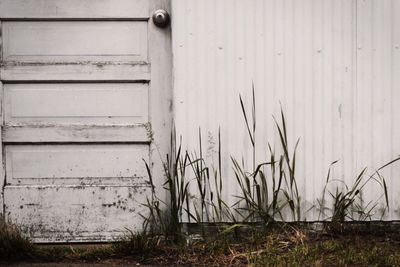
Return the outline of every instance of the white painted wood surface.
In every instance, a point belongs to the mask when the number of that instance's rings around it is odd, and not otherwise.
[[[3,61],[34,62],[60,62],[109,61],[117,62],[120,61],[147,61],[147,21],[27,21],[7,21],[2,23],[3,47]]]
[[[95,177],[99,181],[103,178],[129,178],[144,181],[146,170],[142,166],[144,160],[149,161],[149,149],[147,144],[139,145],[135,144],[131,145],[121,144],[92,144],[88,145],[84,144],[78,145],[9,145],[5,146],[6,168],[7,185],[26,184],[25,181],[39,179],[36,183],[46,185],[51,184],[57,180],[62,180],[62,184],[74,184],[74,180],[80,179],[83,184]],[[117,180],[116,185],[121,185]]]
[[[63,125],[67,124],[94,125],[130,125],[148,122],[148,85],[141,83],[106,83],[100,84],[92,83],[88,84],[71,83],[67,84],[8,84],[4,86],[4,113],[6,125],[31,124],[56,124]]]
[[[62,143],[75,142],[83,142],[87,143],[98,142],[125,142],[148,143],[152,142],[152,131],[149,123],[144,124],[126,125],[54,125],[50,124],[44,125],[9,125],[3,126],[2,135],[3,133],[3,142],[9,143],[36,142],[42,143],[45,142],[58,142]]]
[[[165,183],[164,166],[162,161],[170,150],[170,142],[173,120],[173,91],[172,93],[173,80],[172,69],[173,71],[172,51],[171,26],[164,28],[157,28],[150,19],[149,24],[148,45],[149,43],[149,61],[151,64],[151,79],[149,91],[149,119],[151,123],[151,137],[154,141],[150,142],[150,160],[155,187],[157,188],[157,193],[161,199],[167,199],[166,193],[163,189]],[[171,0],[151,0],[150,7],[151,12],[162,8],[172,15]]]
[[[171,88],[172,70],[170,28],[162,29],[156,28],[151,21],[150,16],[154,10],[161,8],[169,9],[169,1],[149,0],[90,0],[76,1],[20,0],[14,1],[0,0],[0,35],[1,57],[0,72],[2,108],[1,132],[2,148],[6,150],[2,159],[4,175],[0,176],[1,204],[7,217],[24,228],[35,242],[77,242],[114,240],[127,229],[140,230],[146,210],[142,206],[149,192],[144,161],[148,162],[151,170],[159,185],[163,183],[160,156],[166,154],[171,126]]]
[[[0,76],[3,81],[10,82],[39,82],[48,81],[59,82],[82,81],[91,81],[95,82],[102,81],[128,81],[132,82],[139,81],[150,81],[150,67],[148,64],[140,63],[117,63],[104,62],[86,63],[84,62],[80,64],[27,64],[21,63],[15,64],[5,63],[0,69]]]
[[[201,127],[205,154],[216,163],[218,129],[221,128],[225,195],[237,194],[229,156],[243,157],[250,168],[252,157],[249,140],[239,102],[239,94],[242,95],[250,114],[251,88],[253,81],[256,89],[257,129],[257,162],[266,161],[266,140],[277,146],[278,136],[271,116],[279,116],[280,102],[286,115],[290,146],[293,148],[297,138],[300,138],[296,167],[300,192],[303,197],[303,211],[307,210],[321,195],[330,163],[336,160],[340,160],[332,169],[332,178],[341,179],[350,185],[362,169],[368,165],[368,174],[383,164],[400,155],[400,20],[400,0],[306,0],[302,1],[290,0],[275,1],[271,0],[173,0],[174,107],[174,115],[178,135],[182,135],[185,146],[191,149],[198,149],[198,128]],[[400,163],[384,171],[388,183],[391,208],[386,220],[400,220]],[[365,200],[379,198],[382,192],[368,187],[365,192]],[[316,219],[318,213],[304,213],[303,217],[309,220]]]
[[[84,19],[145,19],[149,17],[149,9],[150,1],[146,0],[119,0],[117,1],[111,0],[35,0],[0,0],[0,19]]]
[[[5,185],[5,168],[3,158],[3,144],[1,144],[0,149],[0,199],[0,215],[2,215],[4,211],[4,191],[3,189]],[[0,126],[0,127],[2,131],[3,127],[3,121],[4,123],[3,116],[3,101],[0,101],[0,119],[1,117]],[[3,99],[3,84],[1,80],[0,81],[0,94],[1,98],[0,99]],[[1,130],[0,132],[0,140],[4,140],[2,139],[3,137],[2,132]],[[1,46],[1,34],[0,36],[0,48]],[[0,50],[0,56],[1,54],[1,48]],[[0,23],[0,28],[1,26],[1,21]],[[0,58],[1,60],[1,55]]]
[[[8,186],[5,192],[6,210],[10,219],[24,228],[36,242],[94,242],[115,240],[116,237],[126,234],[125,227],[134,231],[139,231],[142,225],[134,223],[138,219],[131,214],[145,214],[146,210],[141,204],[146,201],[146,195],[149,191],[149,187],[137,186],[118,186],[114,185],[100,186],[77,185],[53,186]]]

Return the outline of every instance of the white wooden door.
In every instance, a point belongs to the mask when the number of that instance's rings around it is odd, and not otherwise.
[[[94,241],[111,240],[127,228],[134,230],[140,228],[142,220],[139,214],[146,212],[142,206],[149,191],[146,171],[143,159],[151,163],[156,180],[160,185],[162,178],[160,155],[166,154],[171,124],[171,59],[170,28],[157,28],[150,18],[155,9],[170,10],[169,0],[0,0],[0,45],[1,67],[0,71],[1,105],[2,174],[0,180],[0,206],[6,217],[25,228],[35,242],[80,241]]]

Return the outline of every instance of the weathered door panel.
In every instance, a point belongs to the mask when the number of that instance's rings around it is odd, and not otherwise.
[[[166,154],[171,124],[171,56],[170,29],[157,29],[149,19],[153,11],[160,8],[169,9],[169,1],[153,0],[89,0],[69,1],[47,0],[0,0],[1,94],[1,131],[3,168],[0,180],[0,203],[7,218],[22,226],[33,240],[38,242],[93,241],[111,240],[129,228],[133,230],[141,228],[143,207],[149,188],[144,160],[150,163],[158,184],[162,183],[160,155]]]
[[[96,125],[105,125],[109,124],[114,125],[143,124],[148,122],[148,85],[143,83],[109,83],[103,84],[93,83],[75,84],[62,83],[60,84],[6,84],[4,87],[4,108],[5,124],[10,125],[32,124],[85,125],[89,124]]]
[[[69,1],[61,0],[2,0],[0,3],[0,17],[3,19],[83,19],[102,19],[106,20],[110,19],[119,20],[123,19],[130,20],[147,20],[149,17],[149,8],[152,4],[152,0],[67,0]]]
[[[4,42],[3,49],[3,61],[46,62],[69,62],[75,63],[85,61],[111,61],[115,62],[120,61],[147,61],[147,21],[4,21],[2,25],[3,38]]]
[[[6,211],[10,218],[16,220],[18,224],[24,226],[30,237],[37,242],[100,241],[112,240],[121,234],[125,227],[132,228],[137,222],[136,214],[147,212],[141,205],[147,198],[141,186],[94,185],[39,186],[7,186],[5,191]]]
[[[146,144],[69,144],[65,145],[5,145],[5,154],[7,185],[29,185],[33,184],[40,185],[62,185],[77,184],[81,185],[96,184],[137,185],[145,186],[145,180],[146,172],[142,165],[144,160],[149,161],[149,146]]]

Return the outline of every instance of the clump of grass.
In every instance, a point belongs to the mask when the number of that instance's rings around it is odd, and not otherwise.
[[[269,161],[260,163],[256,163],[256,111],[256,106],[254,86],[253,84],[251,111],[251,116],[248,116],[243,100],[240,95],[240,103],[248,134],[252,147],[253,160],[251,172],[245,170],[244,163],[240,164],[235,158],[231,157],[233,163],[236,180],[239,186],[241,195],[236,196],[239,200],[236,204],[240,206],[236,210],[243,220],[257,221],[261,220],[267,225],[277,219],[283,220],[283,211],[285,207],[288,207],[292,215],[292,220],[299,221],[301,214],[301,197],[298,190],[295,171],[296,163],[296,153],[299,141],[297,141],[292,154],[290,154],[287,132],[286,122],[283,110],[281,108],[281,123],[274,119],[276,128],[279,135],[279,145],[283,154],[278,154],[272,149],[270,144],[268,144]],[[239,205],[244,202],[244,206]],[[266,168],[269,167],[269,173]]]
[[[196,153],[192,153],[191,156],[187,156],[188,160],[188,165],[180,165],[183,170],[186,166],[190,166],[190,173],[194,175],[193,181],[196,185],[196,190],[198,194],[199,205],[187,203],[187,211],[189,222],[193,219],[197,223],[231,221],[236,221],[229,207],[222,197],[223,183],[222,169],[221,152],[221,139],[220,130],[218,133],[218,163],[217,167],[209,166],[203,156],[202,140],[201,129],[199,129],[199,155]],[[191,206],[193,207],[194,213],[189,211]],[[191,200],[196,199],[196,197],[191,196]],[[187,151],[185,155],[189,155]],[[186,201],[190,201],[188,197]]]
[[[139,256],[143,260],[158,251],[158,248],[162,240],[160,236],[150,235],[145,232],[134,232],[128,229],[127,230],[127,235],[118,241],[113,244],[112,249],[114,254],[120,255]]]
[[[356,204],[356,198],[361,195],[363,188],[369,180],[369,179],[362,184],[363,177],[365,173],[366,169],[365,167],[357,177],[354,183],[350,188],[345,184],[344,185],[345,189],[341,190],[337,186],[335,191],[329,193],[333,200],[332,214],[331,218],[330,218],[332,222],[343,222],[347,219],[352,219],[352,214]],[[360,205],[359,213],[365,213],[365,212]]]
[[[275,119],[276,126],[279,133],[280,141],[281,146],[283,151],[283,160],[279,160],[279,169],[283,171],[283,175],[286,187],[282,191],[285,197],[287,203],[289,207],[294,221],[301,221],[301,197],[299,193],[297,184],[296,175],[296,154],[298,146],[300,139],[297,139],[291,156],[289,152],[289,147],[287,135],[287,130],[284,114],[281,108],[281,126]]]
[[[205,208],[206,194],[206,187],[203,188],[205,170],[201,163],[203,159],[194,159],[190,157],[188,152],[182,152],[181,142],[177,147],[176,142],[175,130],[171,134],[171,149],[163,164],[164,175],[165,181],[162,188],[167,191],[167,201],[160,199],[157,194],[157,190],[155,186],[151,170],[147,162],[145,162],[151,188],[151,196],[144,205],[148,208],[149,212],[147,216],[143,216],[144,220],[144,230],[154,235],[161,235],[176,242],[181,241],[181,221],[185,214],[189,221],[193,219],[197,222],[203,222],[203,216]],[[193,206],[190,202],[189,189],[188,191],[190,181],[187,177],[187,172],[192,167],[196,177],[200,193],[201,203],[200,213],[195,207],[195,215],[190,211]],[[200,139],[200,148],[201,146],[201,137]]]
[[[27,259],[31,258],[34,252],[35,248],[34,244],[30,242],[28,238],[23,235],[19,227],[7,220],[0,213],[0,259],[15,260]]]
[[[321,199],[317,200],[320,212],[318,219],[320,219],[322,213],[329,221],[342,223],[348,220],[355,220],[360,221],[371,220],[375,213],[376,208],[381,204],[381,199],[384,198],[384,207],[381,216],[384,216],[385,212],[389,210],[389,199],[386,181],[384,177],[380,173],[381,170],[391,165],[400,159],[400,156],[379,168],[371,175],[367,175],[367,168],[365,168],[360,172],[351,186],[348,186],[347,184],[340,180],[335,179],[331,180],[330,171],[331,167],[329,168]],[[367,184],[374,182],[382,192],[381,196],[374,200],[369,201],[368,203],[364,203],[362,195],[364,189]],[[332,203],[330,208],[326,206],[326,192],[331,197]],[[329,185],[334,182],[340,184],[341,186],[336,185],[335,189],[331,190],[327,189]],[[331,164],[332,166],[338,162],[336,161]],[[330,211],[330,216],[328,215],[326,211]]]
[[[165,180],[163,189],[167,191],[168,201],[164,201],[157,196],[157,191],[149,165],[145,162],[151,188],[151,195],[144,204],[148,209],[148,215],[143,215],[145,231],[154,234],[160,234],[175,241],[182,239],[181,232],[181,222],[185,220],[189,222],[194,222],[200,225],[206,222],[221,222],[225,218],[232,219],[233,215],[230,213],[230,209],[222,197],[222,171],[221,152],[220,133],[218,142],[219,150],[218,168],[208,166],[207,162],[203,159],[201,130],[199,128],[199,154],[193,153],[190,154],[187,150],[183,152],[181,142],[176,146],[175,130],[171,135],[171,150],[163,163]],[[194,183],[198,194],[194,195],[189,193],[189,189],[190,183]]]
[[[176,141],[174,131],[171,135],[171,149],[170,154],[167,154],[166,159],[163,164],[165,178],[164,189],[167,190],[169,198],[168,203],[157,196],[156,189],[151,170],[147,162],[145,162],[151,188],[151,196],[144,205],[148,208],[148,215],[141,215],[144,219],[143,230],[155,235],[161,234],[167,237],[172,237],[176,242],[180,238],[181,230],[181,226],[180,224],[184,206],[187,200],[188,188],[189,182],[185,180],[185,168],[181,168],[178,166],[186,166],[187,159],[188,157],[181,158],[181,146],[176,151],[175,146]]]

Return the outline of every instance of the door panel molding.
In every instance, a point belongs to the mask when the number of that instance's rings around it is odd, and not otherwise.
[[[57,125],[25,125],[3,126],[2,133],[3,143],[86,143],[93,143],[98,142],[103,143],[107,142],[116,143],[150,143],[152,139],[149,122],[144,124],[130,125],[71,125],[67,126]]]
[[[93,64],[4,64],[0,69],[0,79],[6,82],[43,82],[47,81],[56,82],[85,82],[89,81],[98,82],[146,82],[150,81],[150,65],[145,63],[132,63],[114,64],[106,62],[100,62]]]

